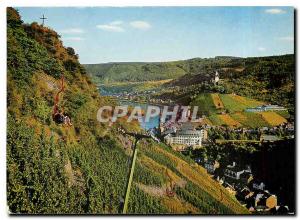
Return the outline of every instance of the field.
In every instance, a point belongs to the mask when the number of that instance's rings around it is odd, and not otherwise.
[[[264,103],[260,102],[250,99],[240,96],[232,94],[221,94],[219,95],[225,107],[230,113],[240,111],[246,110],[244,109],[251,107],[256,107],[263,104]]]
[[[224,106],[218,94],[216,93],[212,93],[214,94],[211,94],[212,99],[214,104],[217,110],[218,109],[223,109],[224,107]]]
[[[259,113],[265,121],[269,123],[272,126],[276,126],[283,123],[287,122],[287,120],[278,114],[274,112],[261,112],[263,113]]]
[[[275,112],[267,112],[259,113],[245,112],[245,108],[256,107],[265,104],[265,103],[248,98],[233,94],[223,94],[213,93],[211,94],[201,94],[192,101],[192,105],[199,105],[199,109],[204,110],[203,114],[207,115],[206,123],[210,125],[214,125],[219,126],[226,125],[230,127],[248,127],[252,128],[263,127],[269,127],[276,126],[287,121],[285,119],[290,117],[287,111]],[[224,114],[225,111],[228,114]],[[223,112],[221,115],[221,111]],[[205,114],[206,112],[209,114]]]
[[[223,115],[218,115],[219,118],[221,118],[221,120],[225,122],[225,124],[231,127],[240,127],[241,125],[241,124],[230,116],[231,115],[225,114],[221,114]]]
[[[225,125],[225,123],[220,117],[219,118],[217,114],[215,114],[208,117],[208,118],[211,123],[210,125],[220,126]]]
[[[243,125],[247,127],[253,128],[262,127],[266,127],[270,126],[262,117],[261,115],[255,113],[247,112],[238,112],[231,114],[231,117],[238,121]]]
[[[210,115],[218,112],[210,94],[208,94],[202,93],[204,94],[199,94],[191,103],[190,105],[193,106],[198,106],[199,108],[199,112],[202,114],[206,115]]]
[[[291,115],[290,115],[288,111],[277,111],[276,113],[281,116],[285,118],[286,119],[290,118]]]
[[[266,103],[258,101],[252,99],[241,96],[234,94],[230,94],[228,95],[236,101],[242,104],[243,104],[248,107],[255,107],[260,106]]]

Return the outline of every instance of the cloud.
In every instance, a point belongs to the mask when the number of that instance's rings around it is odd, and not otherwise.
[[[66,40],[75,41],[82,41],[85,39],[81,37],[65,37],[62,39]]]
[[[272,14],[282,14],[287,12],[283,10],[278,8],[269,8],[271,9],[267,9],[266,8],[265,13]]]
[[[284,41],[288,41],[293,42],[294,41],[294,37],[292,36],[284,36],[286,37],[281,37],[277,39]]]
[[[124,24],[123,23],[123,21],[119,20],[115,20],[117,21],[110,22],[109,25],[116,26]]]
[[[96,28],[103,30],[103,31],[118,32],[123,32],[125,31],[123,27],[120,26],[123,24],[123,21],[119,20],[115,20],[117,21],[113,21],[107,24],[103,24],[95,26],[98,27]]]
[[[266,48],[262,47],[261,47],[256,48],[259,49],[257,50],[261,52],[266,51]]]
[[[68,28],[70,29],[65,29],[60,31],[61,33],[70,34],[79,34],[84,33],[84,30],[79,28]]]
[[[130,25],[134,28],[142,30],[147,30],[151,28],[151,26],[148,22],[142,21],[134,21],[130,22]]]
[[[97,25],[96,27],[104,31],[117,32],[124,32],[125,30],[124,25],[128,25],[128,23],[125,24],[123,21],[119,20],[117,20],[110,22],[111,23]],[[136,29],[145,30],[147,30],[152,27],[151,26],[148,22],[142,21],[137,21],[139,20],[135,21],[129,22],[129,25],[132,27]]]
[[[97,28],[105,31],[116,32],[124,32],[124,29],[122,27],[114,25],[106,24],[108,25],[103,24],[105,25],[98,25],[96,26]]]

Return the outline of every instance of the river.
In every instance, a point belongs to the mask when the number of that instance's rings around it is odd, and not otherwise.
[[[140,125],[143,129],[148,130],[152,128],[160,126],[159,125],[159,116],[153,117],[152,116],[148,122],[145,122],[144,117],[144,115],[140,121]],[[132,107],[139,106],[141,107],[142,111],[146,112],[148,106],[149,106],[148,104],[135,102],[130,101],[126,101],[122,100],[123,101],[119,101],[120,105],[127,105]]]
[[[149,121],[147,122],[146,123],[143,116],[142,120],[139,120],[140,124],[140,125],[143,129],[148,130],[152,128],[160,126],[159,125],[159,116],[155,116],[157,117],[151,117]],[[146,112],[147,108],[150,104],[140,103],[126,100],[116,99],[119,103],[121,105],[127,105],[132,107],[136,106],[140,106],[143,111]],[[99,91],[102,96],[113,96],[117,95],[115,93],[121,91],[116,91],[104,90],[102,86],[98,87]],[[151,105],[154,106],[156,105]]]

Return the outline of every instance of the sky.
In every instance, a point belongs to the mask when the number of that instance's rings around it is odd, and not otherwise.
[[[40,17],[44,14],[46,18],[44,25],[53,29],[60,34],[64,45],[73,47],[79,55],[80,62],[84,64],[91,63],[122,62],[148,62],[180,60],[198,57],[205,58],[219,56],[234,56],[245,57],[278,55],[294,53],[294,8],[290,7],[76,7],[50,7],[46,8],[34,7],[17,7],[24,22],[29,23],[36,21],[41,23]]]

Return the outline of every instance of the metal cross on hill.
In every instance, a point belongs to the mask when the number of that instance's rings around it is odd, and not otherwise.
[[[42,19],[42,26],[44,26],[44,20],[48,18],[44,17],[44,13],[43,16],[39,19]]]

